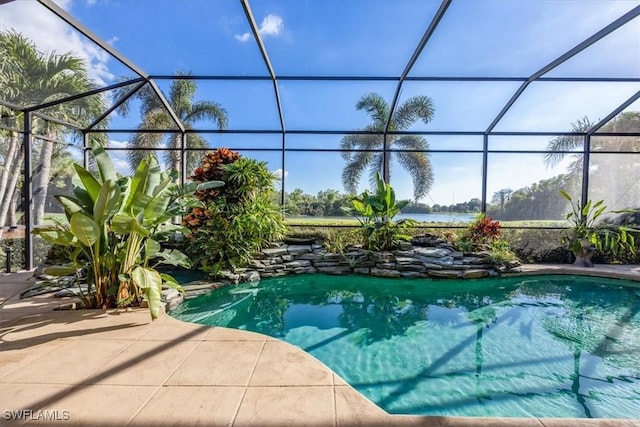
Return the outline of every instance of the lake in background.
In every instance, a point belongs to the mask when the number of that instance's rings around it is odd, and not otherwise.
[[[475,220],[477,213],[431,213],[427,214],[417,213],[409,213],[405,214],[401,213],[394,217],[395,221],[403,219],[413,219],[419,222],[430,223],[469,223]],[[357,224],[355,217],[347,216],[316,216],[288,216],[287,220],[293,223],[297,221],[301,223],[312,222],[320,222],[324,221],[329,222],[352,221]]]
[[[395,216],[393,220],[409,219],[413,219],[420,222],[434,222],[438,223],[443,222],[459,222],[468,223],[474,221],[477,215],[474,213],[430,213],[426,214],[416,213],[408,213],[406,214],[402,213]]]

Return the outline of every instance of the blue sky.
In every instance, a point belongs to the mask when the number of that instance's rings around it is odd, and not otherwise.
[[[276,75],[351,76],[399,76],[441,2],[426,0],[253,0],[251,6]],[[640,3],[635,0],[455,0],[408,76],[498,76],[527,77]],[[238,0],[56,0],[57,4],[150,75],[173,75],[178,69],[196,74],[268,76]],[[497,126],[495,131],[567,131],[571,122],[585,115],[596,122],[639,90],[639,83],[586,83],[550,82],[532,84]],[[280,81],[279,87],[287,130],[347,130],[363,128],[370,122],[367,114],[354,108],[363,94],[375,91],[391,102],[396,82],[320,82]],[[436,112],[430,124],[416,123],[410,131],[484,131],[520,85],[516,82],[410,82],[404,84],[399,102],[418,94],[432,97]],[[105,86],[132,72],[32,0],[18,0],[0,7],[0,29],[14,28],[33,40],[40,49],[74,53],[86,59],[93,79]],[[547,74],[554,77],[640,77],[640,17],[636,19]],[[229,129],[280,129],[271,81],[200,81],[196,98],[216,100],[229,111]],[[424,202],[446,204],[481,196],[480,154],[433,154],[431,158],[435,176],[434,188]],[[340,174],[343,163],[338,153],[288,153],[285,168],[287,192],[298,187],[311,194],[330,187],[341,191]],[[566,162],[553,169],[544,168],[541,154],[494,154],[488,178],[489,195],[503,187],[518,188],[565,171]],[[280,148],[279,135],[206,135],[212,146]],[[433,149],[482,149],[482,137],[427,136]],[[496,149],[545,149],[547,138],[494,137],[488,143]],[[287,136],[287,147],[338,148],[341,136]],[[392,182],[401,197],[411,197],[410,177],[396,165],[392,165]],[[255,152],[244,153],[268,161],[271,169],[283,171],[279,153]],[[135,127],[140,118],[135,114],[128,118],[112,115],[111,127]],[[112,146],[122,146],[129,135],[111,134]],[[171,81],[158,81],[159,87],[167,94]],[[115,156],[124,169],[124,158]],[[639,102],[629,109],[640,110]]]

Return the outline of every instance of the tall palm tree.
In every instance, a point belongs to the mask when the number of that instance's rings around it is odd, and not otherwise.
[[[141,101],[140,111],[142,120],[138,127],[138,131],[128,142],[128,159],[132,171],[136,168],[142,158],[148,154],[150,149],[157,149],[164,141],[167,147],[173,149],[165,155],[166,162],[171,169],[179,170],[180,156],[178,151],[181,145],[181,136],[179,132],[163,134],[159,133],[147,133],[143,130],[160,129],[172,129],[176,127],[169,113],[150,86],[146,85],[119,107],[119,112],[126,117],[129,113],[130,103],[134,98]],[[225,129],[228,123],[227,111],[219,103],[204,100],[198,101],[193,100],[198,84],[193,80],[178,78],[187,74],[179,71],[177,79],[172,82],[169,95],[168,102],[186,129],[193,129],[197,122],[207,119],[214,121],[219,129]],[[207,148],[207,142],[197,134],[188,133],[186,143],[187,148]],[[201,155],[195,152],[188,152],[187,157],[187,170],[193,170],[201,160]],[[115,93],[115,97],[121,97],[128,89],[124,87]],[[142,148],[148,150],[138,150]]]
[[[17,32],[0,32],[0,57],[4,58],[0,63],[0,82],[2,87],[7,89],[3,95],[3,100],[19,106],[35,106],[86,92],[97,87],[89,79],[84,61],[69,52],[62,54],[38,51],[34,43]],[[38,161],[33,183],[34,211],[33,222],[38,225],[43,221],[47,189],[51,176],[51,167],[56,147],[54,141],[73,131],[47,121],[38,119],[33,122],[33,139],[38,141]],[[10,135],[11,145],[0,181],[2,200],[0,207],[0,225],[4,225],[9,206],[17,187],[17,178],[24,155],[24,151],[16,135]],[[52,107],[43,112],[55,118],[80,124],[88,124],[105,108],[102,98],[98,96],[90,96]],[[15,125],[22,125],[15,119]]]
[[[433,182],[433,173],[428,154],[429,145],[426,139],[417,135],[387,135],[387,144],[386,149],[411,150],[389,152],[386,158],[382,152],[360,151],[353,150],[379,150],[384,148],[384,131],[390,113],[390,108],[386,101],[378,93],[370,93],[363,96],[356,106],[358,110],[365,110],[374,121],[364,128],[363,131],[380,132],[376,134],[356,134],[346,135],[341,142],[341,148],[345,150],[342,154],[346,164],[342,173],[342,181],[346,191],[352,194],[356,192],[356,188],[364,171],[369,167],[369,180],[372,186],[375,185],[375,178],[377,173],[386,170],[390,177],[390,158],[392,154],[402,167],[408,171],[412,178],[414,187],[413,195],[416,201],[428,193]],[[432,100],[426,96],[416,96],[410,98],[391,115],[390,131],[402,131],[406,130],[419,119],[427,123],[432,119],[434,112]]]
[[[640,190],[637,185],[640,175],[640,155],[632,155],[628,156],[607,154],[590,156],[589,173],[591,177],[590,182],[590,198],[604,199],[609,206],[622,207],[640,207]],[[584,138],[580,135],[576,136],[568,135],[553,138],[549,141],[545,155],[545,164],[553,167],[569,155],[573,159],[568,168],[568,173],[575,178],[581,177],[583,172],[583,156],[581,152],[567,155],[566,151],[572,151],[583,146]],[[633,136],[600,136],[596,133],[591,137],[590,152],[640,152],[640,138]],[[601,128],[599,132],[607,132],[634,133],[640,131],[640,112],[635,111],[621,113]],[[572,132],[585,133],[595,125],[585,116],[571,124]]]

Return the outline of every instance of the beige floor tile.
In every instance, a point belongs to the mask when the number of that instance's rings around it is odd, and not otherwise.
[[[154,341],[137,341],[92,373],[85,381],[98,384],[127,385],[161,385],[173,374],[187,356],[197,346],[198,342],[192,341],[176,342]]]
[[[68,421],[62,420],[48,423],[35,420],[26,424],[35,426],[54,425],[61,425],[112,426],[125,425],[133,415],[138,411],[157,389],[157,387],[101,386],[73,387],[69,386],[34,384],[3,384],[0,391],[2,399],[2,406],[10,410],[21,409],[31,409],[36,415],[38,410],[51,412],[56,411],[61,418],[66,413],[69,417]]]
[[[237,416],[234,425],[239,426],[329,426],[335,425],[335,413],[332,387],[248,387]]]
[[[210,386],[217,385],[246,386],[264,344],[260,342],[242,341],[204,341],[199,343],[195,349],[187,358],[171,378],[167,381],[167,385],[206,385]]]
[[[337,420],[338,426],[365,425],[374,425],[377,423],[384,423],[389,417],[386,412],[365,398],[358,392],[349,386],[336,386],[334,389]]]
[[[67,385],[47,384],[13,384],[1,382],[0,391],[0,406],[3,411],[34,410],[46,409],[49,410],[68,410],[71,409],[60,406],[59,401],[61,397],[71,386]],[[45,406],[37,405],[39,402],[45,402]]]
[[[150,330],[139,339],[142,340],[182,340],[200,341],[206,336],[209,331],[210,327],[202,325],[180,321],[163,314],[151,324]]]
[[[2,342],[0,352],[0,378],[4,377],[9,374],[24,367],[30,363],[40,358],[45,356],[52,351],[65,344],[64,340],[45,341],[35,340],[20,340],[13,342]]]
[[[265,335],[249,331],[245,331],[236,329],[220,327],[212,327],[203,340],[220,341],[256,341],[263,342],[269,338]]]
[[[295,386],[298,385],[333,385],[333,373],[321,363],[303,351],[289,344],[282,342],[271,342],[267,341],[258,361],[255,371],[250,382],[250,386],[273,385]]]
[[[152,399],[133,420],[132,425],[159,426],[175,426],[179,425],[190,426],[202,425],[215,426],[231,425],[244,393],[244,387],[169,387],[162,387]]]
[[[640,419],[633,420],[629,419],[577,419],[555,418],[543,418],[539,421],[546,427],[640,427]]]
[[[77,310],[79,311],[55,312],[48,312],[40,314],[24,316],[16,323],[11,326],[3,335],[3,340],[8,341],[16,341],[26,339],[52,340],[57,339],[75,339],[84,335],[109,329],[110,318],[104,311],[92,310]],[[6,314],[3,309],[2,316]]]
[[[437,417],[442,427],[543,427],[543,425],[537,418],[506,418],[456,417]]]
[[[348,385],[341,377],[334,373],[333,374],[333,382],[335,386],[344,386]]]
[[[107,323],[100,328],[94,330],[90,330],[77,338],[90,340],[101,339],[118,339],[137,340],[152,330],[154,326],[148,313],[118,311],[109,314]]]
[[[27,365],[23,368],[2,378],[2,383],[43,383],[72,384],[81,382],[94,371],[101,367],[132,343],[124,340],[120,341],[114,340],[94,341],[70,340],[42,357]]]

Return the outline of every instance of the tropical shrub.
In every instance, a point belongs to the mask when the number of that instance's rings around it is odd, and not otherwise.
[[[376,176],[376,192],[370,195],[367,190],[359,196],[353,196],[351,202],[353,207],[347,211],[359,221],[361,228],[362,244],[365,249],[379,251],[397,248],[401,241],[411,241],[411,236],[407,233],[407,229],[415,224],[415,220],[407,219],[393,222],[393,219],[409,201],[396,201],[395,192],[390,184],[384,182],[379,172]]]
[[[182,215],[201,202],[187,196],[195,191],[220,186],[222,182],[193,183],[183,186],[175,183],[175,174],[161,171],[156,157],[149,156],[142,160],[132,177],[122,177],[117,174],[109,157],[101,146],[93,144],[92,151],[97,169],[97,177],[80,165],[74,164],[75,171],[73,196],[60,195],[55,197],[64,209],[68,224],[60,222],[37,228],[32,232],[50,243],[74,248],[68,264],[49,268],[44,272],[56,276],[76,274],[79,282],[86,274],[77,274],[80,268],[86,272],[87,294],[80,292],[85,306],[96,308],[123,307],[140,303],[144,294],[153,320],[159,316],[162,285],[181,289],[176,280],[168,274],[162,274],[153,267],[159,264],[188,267],[190,263],[184,254],[176,250],[161,249],[160,242],[176,230],[166,225],[173,217]]]
[[[628,255],[635,256],[635,241],[634,232],[640,232],[637,228],[614,224],[603,220],[605,215],[613,213],[633,213],[634,211],[625,210],[615,211],[607,211],[607,207],[602,199],[596,202],[589,200],[582,206],[564,191],[560,191],[560,195],[571,203],[572,210],[565,216],[571,226],[561,238],[562,244],[575,255],[580,254],[585,245],[590,245],[596,250],[613,257],[620,258]]]
[[[196,182],[204,182],[211,179],[224,180],[225,186],[205,191],[196,192],[195,196],[203,202],[203,206],[194,208],[184,219],[183,223],[190,231],[186,243],[185,250],[201,269],[215,276],[223,269],[234,269],[248,263],[254,254],[265,247],[271,242],[283,239],[286,229],[283,216],[278,206],[273,203],[272,196],[275,191],[276,176],[269,170],[266,163],[241,156],[237,153],[225,148],[221,148],[205,155],[202,165],[196,169],[190,179]]]
[[[491,243],[500,236],[501,225],[498,221],[481,214],[477,218],[468,228],[468,238],[476,245]]]
[[[471,252],[475,250],[480,250],[487,249],[491,244],[493,242],[499,238],[501,233],[501,225],[498,221],[486,216],[485,214],[479,214],[473,222],[463,232],[459,233],[459,239],[455,243],[459,250],[466,252]]]

